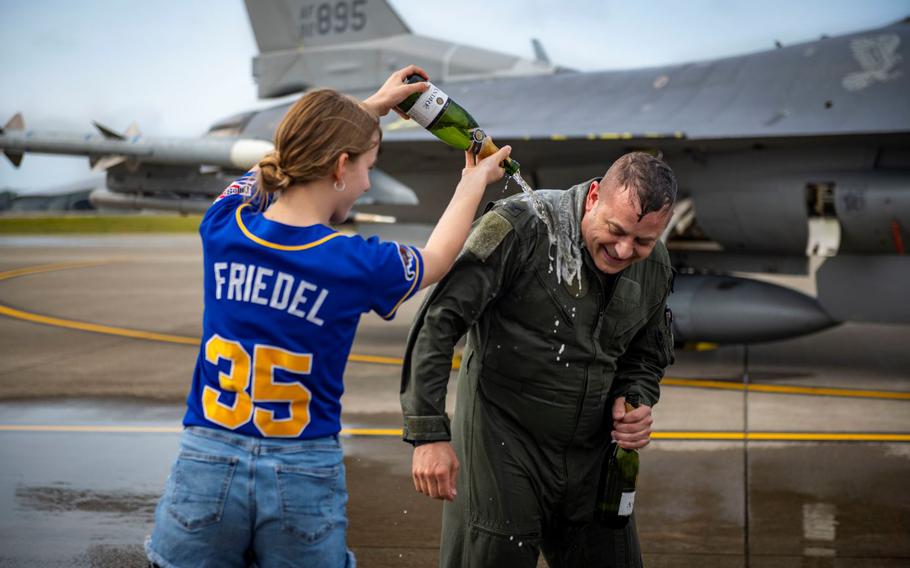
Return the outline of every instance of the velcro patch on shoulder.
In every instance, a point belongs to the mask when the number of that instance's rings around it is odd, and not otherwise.
[[[495,211],[491,211],[483,216],[477,226],[473,229],[466,242],[465,249],[471,252],[482,261],[486,261],[489,256],[499,245],[512,229],[511,223],[499,213]]]

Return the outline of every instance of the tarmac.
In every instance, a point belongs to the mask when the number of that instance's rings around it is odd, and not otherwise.
[[[197,354],[202,308],[201,250],[197,236],[0,237],[0,566],[146,566],[141,544],[151,528],[153,511],[177,449],[184,398]],[[676,364],[668,369],[660,404],[655,407],[655,439],[642,453],[636,511],[646,567],[905,567],[910,559],[910,327],[850,323],[806,338],[749,347],[732,346],[708,351],[679,351]],[[437,558],[441,503],[417,494],[410,479],[410,447],[400,441],[399,362],[419,298],[406,303],[392,323],[370,314],[362,320],[345,379],[343,434],[350,495],[348,540],[361,566],[434,566]],[[406,242],[419,242],[427,236],[424,228],[400,226],[382,230]]]

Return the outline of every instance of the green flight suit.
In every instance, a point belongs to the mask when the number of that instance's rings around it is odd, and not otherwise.
[[[643,404],[655,405],[664,368],[672,362],[672,338],[665,306],[672,282],[672,271],[665,245],[658,243],[649,257],[612,276],[597,270],[585,247],[580,231],[577,237],[584,261],[581,283],[558,283],[554,260],[550,260],[547,230],[521,196],[497,202],[475,225],[455,266],[427,297],[410,333],[404,366],[401,399],[404,416],[404,439],[411,442],[451,440],[460,463],[455,502],[445,502],[440,567],[535,567],[541,549],[550,566],[640,566],[640,552],[634,518],[624,530],[613,531],[592,520],[598,476],[612,427],[611,404],[613,398],[636,392]],[[581,220],[589,181],[565,191],[538,191],[541,198]],[[451,427],[445,412],[445,399],[454,347],[466,332],[468,336],[458,377],[455,419]]]

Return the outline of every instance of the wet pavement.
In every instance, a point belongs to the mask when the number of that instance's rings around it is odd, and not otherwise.
[[[145,566],[141,543],[151,528],[153,510],[178,445],[182,405],[196,353],[193,345],[138,339],[38,323],[18,317],[0,317],[0,566]],[[703,440],[685,441],[658,438],[644,451],[636,507],[646,566],[815,567],[910,567],[910,443],[847,441],[784,442]],[[835,396],[688,387],[671,379],[715,379],[734,388],[742,374],[742,349],[734,347],[704,353],[684,352],[671,370],[655,415],[657,432],[741,432],[747,422],[750,431],[880,435],[910,433],[910,399],[900,396],[910,392],[910,328],[851,324],[799,340],[753,347],[749,352],[751,382],[772,387],[830,387],[877,392],[841,391]],[[47,239],[0,239],[0,306],[57,319],[189,337],[199,335],[201,274],[196,236],[178,237]],[[431,566],[436,564],[441,504],[416,494],[409,478],[411,448],[390,435],[344,437],[350,496],[350,543],[361,566]],[[373,362],[349,363],[343,420],[346,428],[398,429],[398,366]],[[357,354],[399,358],[417,301],[411,301],[392,324],[365,317],[353,350]],[[14,270],[50,265],[56,269],[4,278]],[[100,262],[77,267],[74,262]]]

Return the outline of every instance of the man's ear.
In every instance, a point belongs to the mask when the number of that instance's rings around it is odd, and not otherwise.
[[[333,177],[335,181],[343,180],[344,176],[345,170],[350,160],[350,156],[347,152],[343,152],[338,158],[336,162],[336,166],[333,172]]]
[[[600,186],[597,180],[591,182],[590,187],[589,185],[587,196],[585,200],[585,214],[595,208],[599,199],[599,194]]]

